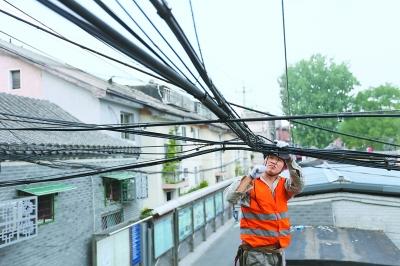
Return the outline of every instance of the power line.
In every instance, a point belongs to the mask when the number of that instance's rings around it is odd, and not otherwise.
[[[205,92],[206,92],[205,88],[202,85],[198,79],[193,73],[184,61],[179,55],[173,47],[159,30],[148,16],[137,2],[136,0],[132,0],[133,2],[142,14],[150,24],[153,28],[163,40],[175,55],[183,65],[186,69],[195,79],[197,83],[198,84],[202,87]]]
[[[400,118],[400,113],[388,113],[385,111],[381,111],[380,113],[374,112],[359,112],[333,113],[329,113],[301,115],[281,116],[260,117],[246,118],[219,119],[209,120],[195,120],[185,121],[163,122],[132,123],[124,126],[101,126],[94,128],[67,128],[45,127],[17,128],[4,128],[0,130],[28,130],[51,131],[82,131],[105,130],[110,130],[140,128],[167,126],[189,125],[204,124],[224,123],[235,122],[250,122],[265,121],[288,120],[317,119],[322,119],[333,118],[337,119],[348,118],[378,118],[382,117],[389,118]]]
[[[38,23],[51,31],[58,35],[62,36],[62,35],[53,29],[49,27],[43,23],[27,13],[21,9],[7,1],[8,0],[2,0],[5,2],[9,5],[16,9],[22,13]]]
[[[45,182],[54,181],[58,181],[76,178],[80,177],[96,175],[105,173],[109,172],[118,171],[128,170],[140,168],[147,167],[173,161],[181,160],[214,152],[218,151],[223,150],[223,148],[216,148],[203,151],[194,152],[190,154],[178,156],[173,158],[158,160],[160,159],[149,161],[136,163],[110,167],[106,167],[94,170],[88,171],[82,171],[70,174],[64,174],[57,177],[47,178],[48,176],[37,177],[33,178],[16,180],[8,181],[0,181],[0,187],[5,187],[26,184]],[[237,149],[243,149],[247,150],[250,148],[240,147]],[[224,148],[229,149],[231,148]]]
[[[25,42],[20,39],[16,38],[16,37],[1,30],[0,31],[1,33],[8,36],[29,47],[30,47],[35,50],[51,58],[55,58],[55,57],[35,47]]]
[[[160,53],[174,66],[176,70],[188,80],[190,81],[190,80],[185,74],[161,49],[150,37],[142,28],[136,21],[132,16],[119,1],[120,0],[115,0],[116,2],[120,7],[128,16],[135,24],[139,29],[147,38]],[[196,77],[190,70],[191,69],[187,69],[192,76],[200,86],[204,89],[205,89],[203,86]]]
[[[44,32],[64,41],[76,46],[80,48],[85,50],[103,57],[107,59],[115,62],[135,70],[152,77],[165,82],[167,83],[174,84],[174,83],[168,80],[151,73],[136,67],[132,65],[104,54],[88,47],[80,44],[69,39],[56,34],[43,28],[11,14],[1,9],[0,8],[0,12],[15,19]],[[8,49],[2,48],[3,49],[7,50]],[[9,51],[12,52],[14,51]]]
[[[398,144],[386,142],[376,139],[369,138],[361,136],[338,131],[329,129],[322,127],[305,123],[293,120],[292,121],[293,123],[298,124],[309,127],[336,134],[350,137],[369,141],[388,145],[398,147],[400,147],[400,145]],[[231,105],[244,109],[257,113],[263,114],[269,116],[276,116],[271,114],[270,113],[264,112],[250,108],[233,103],[230,103]]]
[[[284,48],[285,69],[286,87],[287,93],[288,111],[290,116],[291,114],[290,104],[289,87],[288,71],[287,56],[286,35],[285,19],[284,4],[284,0],[281,0],[282,21],[283,34]]]
[[[201,75],[203,80],[208,86],[216,98],[216,102],[210,99],[208,95],[186,80],[180,75],[157,60],[137,46],[128,40],[95,15],[75,2],[64,0],[60,0],[69,10],[81,18],[76,17],[51,7],[48,1],[44,0],[38,0],[45,4],[56,12],[73,22],[91,34],[100,38],[114,47],[147,67],[160,75],[173,82],[199,100],[215,114],[220,118],[214,122],[222,122],[229,126],[235,133],[251,147],[248,149],[263,152],[283,151],[320,158],[343,162],[347,162],[359,165],[367,165],[374,167],[390,169],[397,169],[398,167],[389,160],[397,157],[386,155],[357,153],[348,151],[332,152],[327,152],[319,150],[291,148],[280,149],[273,145],[266,144],[258,138],[240,122],[244,122],[244,119],[231,119],[235,117],[226,101],[212,83],[207,74],[199,59],[168,8],[165,4],[154,0],[151,1],[161,15],[167,22],[191,59],[194,65]],[[248,120],[257,122],[260,118]],[[290,119],[300,119],[297,115]],[[275,116],[274,119],[269,118],[268,120],[278,120]],[[234,147],[225,147],[226,150]],[[151,124],[156,127],[156,122]],[[205,125],[211,122],[206,121]],[[317,118],[308,116],[307,118]],[[284,120],[289,120],[287,116]],[[342,118],[345,115],[340,114]],[[161,124],[164,126],[168,124]]]
[[[110,9],[104,3],[99,0],[94,0],[94,2],[98,5],[111,17],[116,21],[127,31],[133,36],[143,45],[149,50],[160,60],[166,65],[169,67],[171,67],[152,47],[147,43],[135,32],[121,19]]]
[[[59,33],[42,22],[25,12],[21,9],[5,0],[2,1],[4,1],[11,6],[19,11],[32,19],[37,22],[41,25],[55,33],[60,36],[65,38],[64,36]],[[85,51],[89,52],[93,55],[97,57],[111,66],[115,68],[117,67],[111,64],[111,63],[107,61],[102,57],[92,52],[85,50]],[[25,44],[37,50],[39,50],[30,45],[29,44]],[[115,50],[113,47],[105,43],[106,45]],[[119,68],[118,69],[126,73],[129,73]],[[47,55],[49,55],[43,52],[41,52]],[[20,42],[22,42],[21,40]],[[119,52],[118,50],[117,52]],[[51,55],[50,57],[52,57]]]
[[[220,148],[217,148],[200,151],[168,159],[164,159],[160,160],[158,159],[150,161],[142,162],[111,167],[107,167],[90,171],[83,171],[76,173],[74,173],[53,178],[47,178],[48,176],[39,177],[28,179],[8,181],[4,181],[0,182],[0,187],[4,187],[17,185],[50,181],[57,181],[81,177],[85,176],[96,175],[108,172],[134,169],[151,166],[168,162],[185,159],[218,151],[231,150],[246,150],[255,151],[254,148],[240,147],[224,147]],[[390,155],[360,152],[350,151],[328,151],[314,150],[313,153],[319,153],[320,158],[342,163],[348,163],[363,166],[389,169],[394,170],[400,170],[400,166],[393,164],[389,164],[387,160],[384,156],[389,157]],[[349,154],[358,155],[359,158],[371,158],[374,156],[378,156],[383,159],[372,161],[366,161],[354,159],[347,159],[342,157],[345,153]],[[305,154],[313,150],[309,149],[305,150],[306,149],[301,150],[297,148],[284,148],[290,152],[296,150],[300,153]],[[270,147],[273,145],[264,145],[277,150],[277,147]],[[340,153],[339,156],[331,156]],[[261,152],[263,150],[255,150]],[[271,152],[271,149],[267,150]],[[400,156],[393,156],[396,157],[400,157]]]
[[[194,30],[198,47],[201,60],[202,63],[204,68],[205,68],[204,62],[204,58],[203,57],[201,48],[198,36],[196,24],[194,14],[192,2],[193,1],[189,0],[190,7],[192,18]]]
[[[384,144],[398,147],[400,145],[393,143],[386,142],[379,140],[342,132],[337,131],[317,126],[296,121],[292,121],[295,123],[325,131],[341,135],[350,137],[369,141]],[[116,125],[121,125],[119,124],[109,124],[95,125],[91,125],[93,130],[121,130],[130,128],[139,127],[149,127],[155,125],[149,124],[144,125],[142,122],[140,125],[131,124],[122,126],[113,126]],[[68,122],[66,121],[57,121],[57,123],[51,122],[41,122],[21,120],[0,118],[0,120],[8,120],[21,122],[34,123],[57,125],[62,122]],[[264,114],[272,117],[276,117],[268,113],[249,108],[238,105],[232,103],[232,105],[239,107],[258,113]],[[90,126],[87,124],[78,123],[73,125],[81,126]],[[46,130],[47,128],[37,127],[34,129],[38,130],[42,129]],[[0,113],[0,114],[11,116],[14,114],[4,113]],[[48,128],[53,130],[51,131],[58,131],[59,128]],[[24,128],[19,130],[26,130],[26,126]],[[273,141],[267,138],[266,139],[272,142]],[[69,130],[72,131],[80,131],[78,130]],[[17,130],[12,128],[9,130]],[[27,128],[30,130],[33,128]],[[70,122],[69,125],[72,125]],[[368,114],[369,112],[365,112]]]

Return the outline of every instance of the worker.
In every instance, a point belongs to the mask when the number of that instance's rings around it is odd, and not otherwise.
[[[227,200],[234,204],[239,200],[241,205],[242,217],[240,221],[240,236],[242,243],[239,247],[237,255],[235,259],[235,266],[239,260],[241,266],[252,265],[264,265],[278,266],[285,265],[284,249],[288,247],[290,243],[290,226],[287,203],[289,199],[302,191],[304,185],[301,168],[298,165],[293,157],[287,153],[268,153],[264,155],[264,165],[255,166],[248,175],[243,177],[240,182],[231,185],[232,188],[227,190]],[[290,174],[290,178],[285,178],[280,175],[286,166]],[[280,149],[289,145],[286,142],[278,141],[277,145]]]

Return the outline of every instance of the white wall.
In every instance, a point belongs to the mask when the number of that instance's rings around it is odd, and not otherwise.
[[[120,123],[120,113],[122,112],[129,113],[133,114],[134,119],[134,123],[141,121],[137,108],[129,108],[128,106],[112,102],[101,100],[100,103],[100,107],[99,120],[101,124],[116,124]],[[125,140],[132,143],[132,145],[140,145],[141,136],[135,135],[134,140]],[[105,131],[103,132],[107,134],[116,138],[121,138],[121,132]]]
[[[100,123],[100,105],[97,97],[96,97],[89,91],[47,72],[43,71],[42,74],[42,86],[44,93],[44,98],[56,104],[83,122],[88,123]]]

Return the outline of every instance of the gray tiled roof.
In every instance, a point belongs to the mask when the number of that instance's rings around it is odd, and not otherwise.
[[[99,152],[93,152],[93,148],[100,148],[108,154],[119,153],[114,150],[118,149],[119,152],[136,154],[140,151],[127,142],[120,139],[114,138],[102,133],[93,131],[85,132],[39,131],[32,131],[0,130],[0,153],[17,154],[36,151],[36,152],[52,150],[57,150],[57,153],[68,154],[95,154]],[[0,93],[0,128],[46,127],[50,125],[28,123],[21,121],[26,119],[7,116],[5,113],[10,113],[15,115],[39,117],[45,119],[52,119],[73,122],[81,122],[58,106],[46,100],[42,100],[8,94],[4,93]],[[3,120],[6,118],[13,119],[17,119],[18,121]]]

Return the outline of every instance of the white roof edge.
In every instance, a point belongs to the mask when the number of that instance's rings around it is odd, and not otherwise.
[[[161,206],[157,207],[153,210],[153,214],[161,216],[181,206],[185,205],[198,199],[214,192],[222,188],[229,186],[235,179],[236,178],[230,178],[232,179],[225,180],[216,184],[212,186],[201,189],[197,191],[192,192],[186,195],[180,197],[174,200],[172,200]]]

